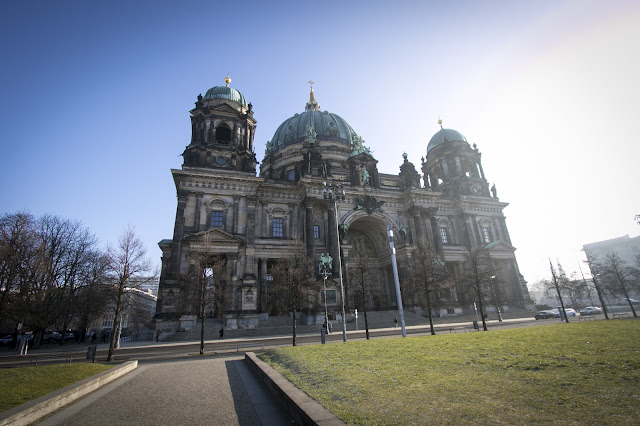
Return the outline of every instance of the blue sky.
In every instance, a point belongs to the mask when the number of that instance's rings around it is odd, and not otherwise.
[[[382,173],[398,173],[404,150],[417,167],[441,116],[445,127],[460,131],[481,150],[486,178],[497,187],[501,200],[511,203],[505,212],[521,271],[529,282],[548,276],[548,257],[560,259],[567,271],[576,270],[582,244],[629,234],[635,237],[640,229],[632,219],[640,210],[634,183],[638,177],[637,101],[640,97],[640,5],[632,1],[393,1],[292,2],[144,1],[5,1],[0,7],[0,42],[4,64],[0,68],[0,142],[2,149],[0,212],[29,211],[34,214],[53,213],[83,221],[104,243],[113,242],[127,224],[135,227],[156,263],[161,255],[156,242],[172,236],[176,197],[170,169],[182,166],[181,153],[190,140],[189,113],[198,94],[220,84],[229,72],[232,83],[253,105],[257,121],[256,151],[259,161],[278,124],[302,109],[308,97],[308,80],[315,80],[316,98],[324,108],[345,118],[373,151]]]

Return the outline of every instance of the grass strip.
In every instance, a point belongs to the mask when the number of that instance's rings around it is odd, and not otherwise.
[[[14,407],[30,401],[113,367],[113,365],[105,365],[97,363],[68,363],[62,364],[1,369],[0,370],[0,412],[5,411]]]
[[[343,344],[316,345],[281,348],[264,352],[258,355],[292,382],[349,424],[385,425],[494,423],[499,424],[545,423],[572,424],[637,424],[640,417],[640,320],[616,320],[542,326],[471,333],[347,342]]]

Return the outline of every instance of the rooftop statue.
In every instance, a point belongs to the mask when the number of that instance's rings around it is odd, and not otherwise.
[[[373,158],[372,152],[368,147],[364,146],[364,141],[361,136],[357,135],[356,135],[353,140],[353,150],[350,156],[355,156],[361,153],[365,153],[369,155]]]

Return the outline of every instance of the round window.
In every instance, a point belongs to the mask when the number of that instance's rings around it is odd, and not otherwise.
[[[226,164],[226,159],[223,157],[217,157],[216,159],[216,163],[219,165],[223,165]]]

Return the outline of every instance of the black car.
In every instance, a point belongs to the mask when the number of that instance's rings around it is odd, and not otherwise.
[[[543,319],[548,319],[553,318],[555,317],[555,313],[553,311],[547,310],[542,310],[544,311],[540,311],[534,316],[536,320]]]

